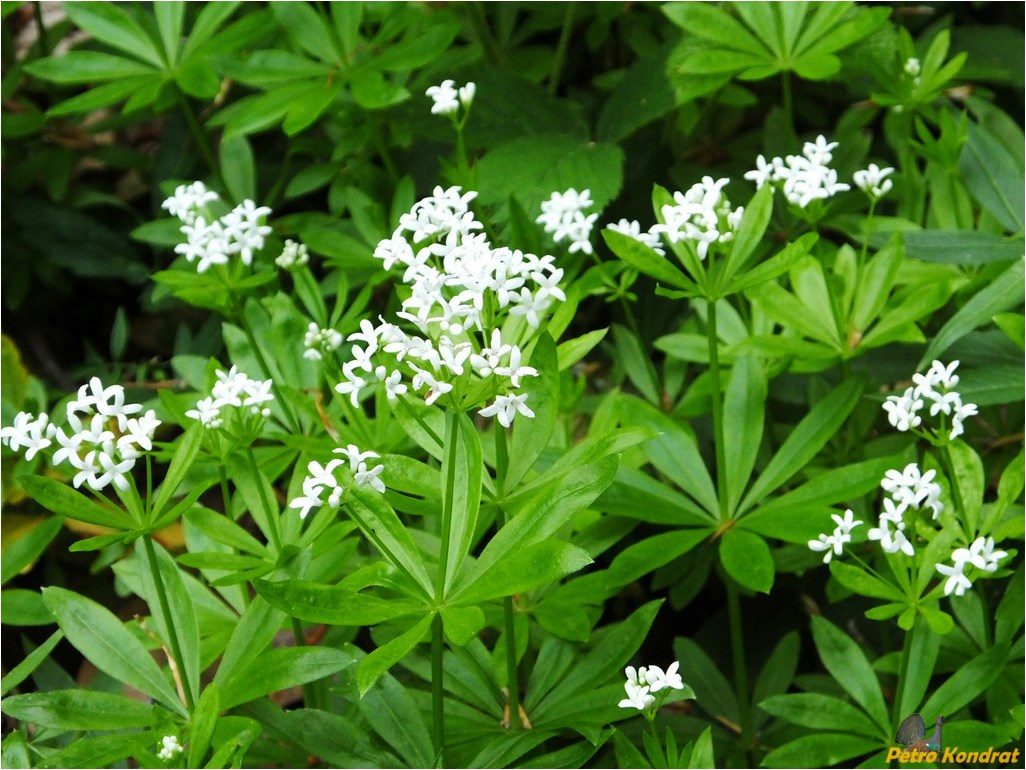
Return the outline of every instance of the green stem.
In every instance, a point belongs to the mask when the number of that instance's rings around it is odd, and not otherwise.
[[[445,730],[444,725],[444,672],[443,668],[444,632],[440,608],[444,601],[446,585],[455,485],[456,454],[458,449],[458,413],[449,410],[445,411],[446,439],[443,448],[447,455],[443,469],[446,473],[439,534],[440,539],[438,568],[436,576],[435,599],[436,614],[433,619],[431,648],[432,670],[432,730],[436,753],[436,766],[444,767]]]
[[[179,88],[175,85],[175,95],[181,111],[196,145],[220,187],[225,188],[225,183],[220,173],[216,157],[211,144],[200,123],[187,97]]]
[[[444,716],[444,698],[443,683],[444,671],[443,667],[444,637],[442,618],[440,612],[434,616],[432,624],[431,656],[432,668],[432,736],[435,749],[435,767],[444,767],[444,743],[445,739]]]
[[[171,649],[171,653],[174,658],[182,684],[186,702],[186,707],[191,711],[194,706],[194,701],[191,683],[188,678],[174,620],[172,616],[164,584],[158,567],[156,554],[151,534],[147,533],[142,538],[156,591],[161,613]]]
[[[251,447],[247,446],[245,450],[248,460],[253,468],[254,476],[257,481],[258,491],[262,507],[266,517],[269,534],[276,556],[281,553],[282,545],[278,528],[278,514],[267,497],[265,488],[261,481],[259,467]]]
[[[508,701],[510,712],[510,728],[516,730],[520,722],[519,677],[515,638],[515,622],[513,596],[506,596],[503,601],[504,623],[506,654]],[[496,424],[494,429],[496,460],[496,486],[497,530],[500,522],[507,523],[504,506],[505,488],[505,479],[508,466],[508,452],[506,430]]]
[[[712,403],[717,487],[721,521],[725,521],[727,516],[726,465],[726,457],[723,420],[723,400],[718,349],[717,310],[715,300],[707,300],[707,332],[710,366],[710,376],[712,380]]]
[[[743,636],[742,617],[737,586],[729,576],[725,576],[726,582],[731,643],[735,685],[741,731],[741,743],[747,756],[749,752],[750,718],[750,708],[748,675]],[[751,756],[747,764],[751,765]]]
[[[899,664],[897,684],[897,692],[899,695],[895,697],[893,704],[893,713],[892,717],[895,722],[903,718],[899,711],[901,704],[900,694],[904,689],[911,661],[911,651],[914,626],[913,629],[904,632],[904,640],[902,652]]]
[[[783,105],[787,119],[787,123],[792,135],[790,138],[796,137],[796,131],[794,126],[793,109],[793,101],[791,77],[789,71],[785,70],[781,72],[782,97]]]
[[[974,533],[970,531],[969,522],[966,515],[966,508],[964,502],[961,497],[961,493],[957,478],[955,473],[953,459],[950,452],[950,442],[945,444],[941,453],[940,453],[945,470],[948,476],[949,484],[954,504],[960,520],[965,524],[966,528],[965,535],[971,540]]]
[[[550,94],[555,95],[558,89],[560,74],[565,60],[573,24],[575,2],[566,2],[566,10],[560,35],[554,57],[548,84],[548,90]]]
[[[485,57],[492,66],[501,67],[504,65],[502,52],[488,27],[486,18],[480,2],[473,2],[468,5],[469,19],[484,53]]]
[[[33,15],[37,30],[41,56],[49,56],[51,52],[51,47],[49,43],[47,31],[44,22],[42,14],[41,2],[35,2],[33,5]]]

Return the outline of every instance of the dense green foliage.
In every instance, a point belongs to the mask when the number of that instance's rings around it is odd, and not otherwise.
[[[3,766],[13,767],[244,767],[537,767],[882,766],[910,714],[942,720],[944,745],[974,751],[1023,745],[1023,242],[1023,8],[1014,4],[704,3],[167,3],[3,3],[3,217]]]

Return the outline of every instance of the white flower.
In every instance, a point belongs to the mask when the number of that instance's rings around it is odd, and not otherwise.
[[[643,711],[655,703],[655,697],[650,694],[650,690],[647,686],[639,687],[629,681],[625,683],[625,690],[627,694],[627,698],[621,700],[618,704],[620,708],[634,708]]]
[[[647,667],[645,677],[650,687],[650,692],[657,692],[666,688],[679,690],[684,688],[683,681],[678,673],[679,665],[679,661],[674,661],[669,667],[665,673],[657,666],[652,665]]]
[[[197,181],[189,185],[179,185],[176,189],[174,195],[168,198],[160,206],[167,210],[171,216],[177,217],[185,223],[190,225],[194,222],[197,215],[197,210],[203,207],[208,203],[219,200],[219,196],[214,191],[208,191],[202,182]]]
[[[472,102],[476,92],[476,84],[473,82],[469,82],[458,89],[459,99],[464,108],[469,108]]]
[[[969,550],[973,556],[973,563],[976,565],[989,572],[995,572],[998,568],[1000,559],[1006,557],[1008,553],[1000,550],[994,551],[995,543],[992,537],[986,537],[981,536],[974,541]]]
[[[569,253],[581,251],[587,254],[594,253],[590,240],[590,234],[594,223],[598,217],[598,212],[585,215],[584,210],[593,207],[590,190],[586,189],[579,194],[573,187],[563,193],[553,192],[548,200],[541,203],[542,214],[535,221],[542,224],[545,231],[553,236],[554,242],[559,243],[566,239],[571,242]]]
[[[517,412],[529,418],[533,418],[536,414],[525,404],[529,394],[496,395],[495,403],[478,411],[480,415],[486,417],[495,416],[503,427],[509,428]]]
[[[978,413],[977,404],[963,403],[959,393],[953,389],[959,383],[959,377],[953,373],[960,363],[956,360],[946,366],[936,359],[925,374],[915,373],[913,377],[914,386],[906,389],[902,396],[889,396],[883,406],[888,413],[889,422],[901,431],[919,427],[923,419],[917,414],[926,402],[930,403],[929,414],[934,417],[942,414],[951,418],[951,425],[947,432],[947,440],[953,440],[964,432],[964,419]],[[939,429],[931,429],[938,438],[942,435]]]
[[[627,235],[644,244],[655,251],[661,256],[665,256],[665,252],[661,245],[659,234],[649,231],[642,232],[640,224],[637,220],[629,220],[622,218],[616,223],[606,225],[607,229]]]
[[[296,267],[308,264],[309,260],[309,255],[307,246],[296,242],[289,239],[285,239],[284,246],[282,253],[275,260],[276,265],[283,269],[290,270]]]
[[[945,584],[945,595],[950,596],[953,592],[957,596],[963,596],[966,591],[972,587],[972,583],[964,573],[965,562],[956,562],[953,567],[942,564],[937,564],[936,567],[941,574],[949,577]]]
[[[922,398],[917,398],[918,392],[910,386],[900,397],[889,395],[883,405],[884,410],[887,411],[890,424],[903,432],[919,426],[923,419],[916,414],[923,405]]]
[[[368,469],[367,463],[361,462],[358,466],[354,474],[354,483],[360,486],[370,486],[380,493],[384,493],[386,488],[383,481],[379,478],[384,469],[384,465],[379,465]]]
[[[856,527],[864,523],[860,520],[856,521],[852,509],[847,509],[843,517],[836,514],[830,514],[837,525],[836,532],[847,535]]]
[[[812,550],[818,552],[825,552],[823,563],[829,563],[834,555],[842,556],[844,545],[851,541],[851,530],[862,524],[861,520],[855,520],[853,512],[849,508],[843,516],[832,514],[830,515],[837,525],[831,535],[822,534],[818,535],[817,539],[808,541],[808,547]]]
[[[895,170],[891,167],[881,168],[871,163],[866,169],[855,172],[853,178],[856,186],[874,200],[880,198],[893,188],[893,181],[887,178]]]
[[[908,59],[907,59],[904,65],[904,71],[908,76],[917,77],[921,74],[921,64],[919,59],[913,57]]]
[[[340,332],[332,328],[321,329],[315,322],[311,322],[304,337],[304,346],[308,349],[303,353],[304,358],[315,360],[321,360],[324,352],[330,352],[338,349],[344,340]]]
[[[785,158],[774,157],[768,163],[761,154],[757,159],[757,168],[746,173],[744,177],[755,182],[759,189],[765,184],[779,185],[790,203],[801,208],[807,208],[814,200],[825,200],[840,192],[850,189],[849,185],[838,182],[837,172],[828,166],[832,159],[832,152],[837,146],[837,142],[828,142],[825,137],[819,135],[814,142],[805,142],[801,155],[790,155]]]
[[[13,426],[0,428],[0,441],[9,446],[12,450],[17,451],[23,447],[27,447],[26,459],[31,461],[37,452],[51,446],[50,436],[54,435],[54,429],[49,423],[49,418],[47,414],[43,413],[36,417],[26,412],[19,412],[15,417]]]
[[[889,553],[903,552],[908,556],[914,556],[914,547],[904,534],[904,523],[896,523],[893,532],[890,527],[893,522],[889,519],[881,517],[877,528],[872,528],[867,532],[868,540],[879,541],[882,548]]]
[[[674,244],[682,240],[692,242],[700,259],[704,260],[712,243],[726,243],[732,240],[743,209],[734,210],[722,190],[730,181],[726,178],[715,180],[707,176],[683,193],[674,192],[675,204],[662,205],[661,212],[663,222],[652,227],[649,232],[656,235],[665,234]]]
[[[184,749],[180,744],[177,736],[173,735],[163,736],[161,743],[161,747],[158,753],[158,757],[165,762],[172,760],[175,756],[183,753]]]
[[[455,113],[459,108],[459,94],[454,87],[454,81],[450,79],[446,79],[439,86],[432,86],[427,89],[426,95],[432,99],[434,103],[431,110],[432,114],[443,114],[447,115]]]

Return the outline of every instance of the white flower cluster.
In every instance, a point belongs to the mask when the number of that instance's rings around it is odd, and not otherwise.
[[[418,202],[401,220],[393,236],[380,242],[374,254],[388,270],[398,265],[405,268],[402,280],[410,288],[396,317],[416,328],[412,334],[380,317],[378,326],[364,319],[358,332],[349,335],[352,359],[342,366],[344,380],[335,387],[338,393],[349,396],[353,405],[358,406],[362,389],[375,382],[383,382],[390,401],[407,392],[407,377],[413,390],[422,393],[428,405],[454,390],[456,383],[466,384],[472,376],[503,379],[493,383],[500,392],[494,403],[479,413],[495,417],[507,428],[516,413],[533,418],[525,396],[510,393],[508,388],[519,388],[523,377],[538,376],[535,369],[523,364],[520,346],[503,339],[503,316],[523,316],[530,327],[538,328],[553,302],[567,299],[559,285],[564,272],[554,266],[552,256],[539,257],[504,247],[493,248],[479,230],[484,229],[467,206],[477,193],[436,187],[433,195]]]
[[[52,456],[55,465],[66,460],[78,471],[72,481],[76,488],[85,483],[94,490],[100,491],[112,483],[122,491],[129,487],[128,474],[143,451],[152,450],[152,437],[160,423],[152,409],[136,417],[130,416],[142,412],[142,405],[124,403],[124,389],[120,384],[104,388],[99,378],[94,377],[79,389],[77,398],[68,403],[66,409],[69,433],[64,428],[53,425],[45,413],[37,417],[23,412],[16,416],[13,426],[0,429],[0,440],[16,451],[27,446],[26,458],[31,460],[37,452],[50,446],[55,438],[60,447]]]
[[[618,223],[606,225],[606,229],[621,233],[637,240],[650,248],[661,256],[665,256],[665,252],[661,245],[661,240],[658,232],[646,231],[642,231],[640,223],[636,220],[629,220],[625,218],[621,218]]]
[[[926,506],[932,510],[932,517],[935,521],[944,508],[940,500],[941,487],[934,479],[936,471],[932,469],[923,474],[916,463],[910,463],[902,471],[888,470],[880,485],[890,495],[884,498],[884,510],[879,514],[878,526],[868,530],[868,539],[880,542],[881,547],[888,553],[902,552],[911,557],[915,552],[913,544],[905,534],[906,525],[903,517],[907,510],[919,510]]]
[[[911,430],[922,433],[916,430],[923,423],[919,411],[924,408],[926,401],[930,402],[930,416],[944,415],[940,429],[934,432],[938,439],[945,430],[944,424],[949,416],[951,420],[951,426],[947,433],[948,440],[953,440],[964,432],[964,419],[978,413],[977,404],[963,403],[960,394],[954,390],[960,379],[954,372],[960,362],[956,360],[946,367],[939,361],[935,360],[926,374],[913,374],[914,385],[906,389],[901,396],[888,396],[883,406],[888,415],[889,423],[902,432]]]
[[[343,337],[340,332],[332,328],[321,329],[316,323],[311,322],[304,337],[304,344],[307,349],[303,354],[304,359],[321,360],[324,352],[328,352],[336,350],[340,347],[343,341]]]
[[[270,409],[260,405],[273,400],[272,388],[273,384],[272,380],[253,380],[233,366],[228,373],[218,369],[216,373],[217,379],[209,397],[200,400],[194,409],[186,412],[186,416],[199,421],[207,428],[220,428],[223,423],[222,409],[226,407],[248,408],[251,414],[266,417],[270,415]]]
[[[665,672],[657,666],[642,667],[636,670],[633,666],[626,667],[625,672],[627,679],[625,686],[627,697],[619,702],[619,708],[634,708],[643,711],[653,706],[657,700],[652,693],[670,689],[683,689],[684,685],[678,672],[679,662],[675,660]]]
[[[214,219],[207,204],[220,200],[216,193],[207,190],[200,181],[188,186],[179,186],[174,194],[161,205],[184,223],[180,229],[187,238],[187,242],[176,245],[174,250],[191,262],[198,260],[197,272],[203,273],[213,265],[227,264],[231,256],[237,254],[243,263],[248,266],[252,263],[254,251],[263,247],[266,237],[273,229],[262,221],[271,211],[269,207],[257,206],[252,200],[245,200],[231,211],[218,219]]]
[[[830,514],[837,525],[830,537],[824,534],[818,535],[818,539],[808,541],[808,547],[812,550],[818,552],[825,552],[823,563],[829,563],[834,555],[842,555],[845,544],[851,541],[851,531],[863,523],[861,520],[855,521],[853,512],[848,508],[843,517],[836,514]]]
[[[578,193],[573,187],[562,193],[553,192],[549,199],[541,204],[542,213],[535,221],[542,224],[545,232],[551,234],[555,243],[560,243],[564,240],[570,240],[569,253],[583,252],[587,254],[594,253],[590,238],[593,226],[598,217],[598,213],[584,214],[585,210],[594,206],[589,188]]]
[[[880,198],[892,189],[893,183],[891,179],[885,178],[895,171],[893,167],[880,168],[875,164],[871,163],[867,169],[856,171],[853,175],[853,180],[856,186],[870,197],[874,201]]]
[[[355,445],[351,444],[344,448],[337,448],[332,452],[343,455],[345,459],[332,459],[324,466],[313,460],[308,465],[309,476],[303,481],[303,495],[294,499],[288,507],[300,509],[300,518],[305,519],[312,510],[326,504],[336,510],[340,505],[346,488],[340,483],[335,474],[336,469],[347,464],[353,476],[353,483],[359,486],[369,486],[381,493],[385,492],[385,485],[379,477],[385,466],[379,465],[372,468],[368,467],[367,460],[379,458],[378,454],[372,451],[361,452]],[[327,490],[330,490],[326,501],[323,496]]]
[[[295,267],[308,264],[309,258],[308,247],[304,244],[298,243],[287,238],[284,243],[284,247],[282,252],[275,260],[276,265],[281,268],[289,271]]]
[[[945,595],[949,596],[953,593],[961,597],[966,591],[972,587],[972,582],[965,573],[967,567],[971,565],[987,572],[995,572],[998,568],[1000,560],[1008,555],[1006,551],[994,550],[995,544],[993,538],[980,536],[967,548],[958,548],[952,554],[952,566],[937,564],[937,570],[948,578],[945,584]]]
[[[674,193],[675,204],[663,205],[661,211],[663,223],[654,225],[649,232],[656,235],[664,234],[674,243],[684,240],[694,243],[699,258],[704,260],[712,243],[727,243],[733,239],[744,212],[743,207],[733,208],[721,190],[731,181],[726,178],[715,180],[707,176],[683,193],[678,191]]]
[[[790,203],[804,209],[814,200],[825,200],[840,192],[850,190],[849,184],[838,182],[838,173],[828,165],[832,160],[832,151],[838,146],[838,142],[828,142],[822,134],[813,142],[805,142],[801,155],[789,155],[785,158],[775,157],[768,161],[761,154],[757,158],[757,168],[744,174],[744,178],[755,182],[758,189],[767,184],[781,186],[785,196]]]
[[[447,79],[437,86],[430,86],[425,94],[433,100],[432,114],[454,115],[458,111],[461,103],[466,110],[472,102],[476,91],[476,84],[471,81],[457,90],[452,79]]]
[[[158,757],[165,762],[170,761],[176,756],[183,753],[184,749],[181,745],[177,736],[173,735],[163,736],[160,745],[161,747],[158,753]]]

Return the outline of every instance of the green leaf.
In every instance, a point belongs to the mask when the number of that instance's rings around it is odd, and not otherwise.
[[[940,637],[931,630],[927,624],[919,622],[910,632],[911,636],[908,659],[910,663],[898,683],[899,689],[897,702],[899,714],[905,715],[920,711],[920,705],[932,679],[940,646]]]
[[[624,154],[621,148],[614,144],[592,142],[564,134],[548,133],[520,137],[496,146],[477,162],[475,167],[480,179],[489,179],[489,184],[483,187],[478,200],[485,205],[505,203],[511,194],[515,196],[528,213],[539,211],[541,202],[548,199],[552,192],[571,188],[591,190],[595,210],[599,210],[616,197],[622,187]]]
[[[388,620],[423,611],[424,607],[421,603],[402,599],[384,599],[368,594],[362,594],[339,585],[326,585],[304,580],[290,580],[278,582],[258,580],[253,583],[258,593],[271,605],[294,617],[308,622],[347,626],[371,626]]]
[[[963,181],[975,199],[1011,233],[1020,233],[1024,232],[1024,194],[1022,180],[1022,168],[999,141],[986,130],[971,121],[968,125],[967,138],[959,158],[959,169]]]
[[[286,617],[285,613],[272,607],[263,597],[256,596],[249,604],[232,633],[213,680],[222,687],[227,680],[236,676],[237,672],[249,666],[254,659],[271,643]]]
[[[769,50],[740,22],[724,10],[711,4],[686,2],[671,2],[662,7],[663,13],[676,25],[690,35],[695,35],[711,41],[726,49],[746,52],[762,58],[768,62],[773,60]]]
[[[5,625],[30,626],[47,625],[54,623],[54,619],[46,608],[42,600],[41,594],[36,591],[26,589],[8,588],[0,592],[0,621]]]
[[[602,229],[602,236],[610,250],[626,263],[661,282],[675,287],[699,292],[697,285],[663,256],[631,236],[608,229]]]
[[[792,431],[750,489],[738,507],[739,514],[745,512],[787,481],[806,465],[835,434],[859,401],[864,385],[860,378],[850,377],[820,400]]]
[[[144,76],[121,79],[99,86],[94,87],[76,96],[63,100],[47,111],[47,117],[62,117],[79,113],[87,113],[122,101],[153,86],[153,82],[161,82],[153,76]]]
[[[1023,254],[1023,245],[1021,240],[1002,237],[996,234],[976,231],[924,230],[903,232],[902,236],[907,256],[927,262],[964,265],[968,266],[1010,261],[1021,258]]]
[[[255,555],[262,558],[268,557],[269,553],[266,546],[261,543],[248,532],[225,515],[200,506],[195,506],[184,515],[187,526],[192,527],[218,543],[230,546],[234,549]]]
[[[222,137],[220,148],[220,162],[221,172],[230,195],[236,203],[240,203],[244,200],[252,200],[256,197],[255,180],[255,163],[252,150],[246,137],[240,133],[230,134],[226,132]]]
[[[484,612],[478,606],[464,607],[443,606],[439,611],[442,618],[445,636],[453,646],[463,647],[476,637],[486,623]]]
[[[89,33],[98,40],[151,64],[162,71],[166,65],[162,55],[152,39],[136,21],[124,10],[113,3],[105,2],[73,2],[66,4],[65,9],[69,17],[75,25]]]
[[[680,663],[680,671],[682,676],[695,691],[697,706],[718,721],[728,720],[734,723],[738,721],[738,705],[735,690],[709,657],[694,641],[686,637],[677,637],[673,644],[674,653]]]
[[[767,386],[765,375],[760,364],[754,358],[745,356],[737,359],[730,375],[723,402],[724,422],[724,451],[726,462],[727,511],[733,514],[750,479],[763,435]]]
[[[651,429],[656,435],[644,444],[645,454],[655,467],[687,494],[692,496],[708,513],[710,517],[717,517],[719,513],[718,496],[694,435],[667,415],[649,404],[628,396],[619,396],[617,406],[625,420],[636,426]]]
[[[721,563],[728,574],[741,585],[751,590],[768,593],[774,582],[775,568],[769,547],[760,535],[734,527],[724,532],[721,538],[719,552]]]
[[[625,585],[663,566],[691,550],[709,536],[710,531],[706,529],[685,529],[659,534],[634,543],[619,553],[605,573],[605,585],[610,589]]]
[[[800,737],[769,752],[762,760],[762,765],[771,768],[830,767],[879,749],[880,745],[879,739],[869,739],[845,733],[822,733]]]
[[[773,696],[761,702],[759,706],[770,714],[787,720],[792,723],[816,730],[837,730],[875,737],[880,736],[880,728],[871,721],[863,711],[840,699],[831,696],[815,693],[798,693]]]
[[[445,581],[442,595],[447,594],[466,556],[470,550],[475,532],[480,506],[483,462],[479,434],[468,416],[451,411],[446,411],[446,449],[440,479],[439,499],[446,500],[449,496],[446,491],[452,489],[447,556],[444,567]]]
[[[310,54],[317,60],[342,64],[333,40],[328,19],[306,3],[271,4],[271,9],[281,29],[292,42]]]
[[[513,517],[490,541],[476,562],[470,577],[485,573],[502,560],[527,547],[551,537],[576,513],[591,503],[611,483],[616,471],[617,461],[616,457],[606,457],[597,461],[579,465],[560,477],[552,480],[526,498],[515,508],[509,509]]]
[[[187,767],[201,767],[206,759],[217,724],[220,711],[220,688],[215,682],[210,682],[204,688],[202,693],[197,702],[190,721],[187,762]]]
[[[667,80],[666,72],[669,54],[673,44],[669,43],[651,53],[646,51],[627,71],[603,105],[596,124],[596,136],[601,141],[619,142],[643,126],[663,116],[674,107],[674,93]]]
[[[427,768],[435,766],[435,758],[431,739],[419,704],[415,701],[412,688],[404,686],[387,674],[379,680],[378,684],[363,695],[361,712],[373,730],[384,740],[387,745],[401,756],[409,768]]]
[[[590,555],[582,549],[569,543],[550,539],[534,543],[511,551],[484,570],[474,567],[465,580],[465,587],[453,592],[448,601],[463,605],[477,604],[496,598],[522,593],[555,581],[592,563]]]
[[[192,465],[202,446],[204,428],[197,420],[185,432],[180,438],[168,469],[160,488],[153,502],[152,508],[155,516],[159,518],[182,482]]]
[[[453,19],[435,18],[430,26],[420,31],[410,31],[399,41],[384,48],[374,60],[374,66],[385,71],[398,70],[412,70],[430,63],[443,54],[460,31],[460,25]]]
[[[182,34],[185,11],[185,3],[180,0],[172,0],[167,2],[155,3],[152,7],[167,63],[172,67],[177,63]]]
[[[186,59],[201,45],[210,39],[235,11],[240,3],[226,0],[222,2],[214,3],[204,5],[196,18],[182,52],[182,60]]]
[[[813,636],[823,664],[834,678],[869,715],[885,734],[889,734],[890,722],[876,675],[864,653],[849,636],[821,616],[813,616],[812,621]]]
[[[434,596],[434,589],[417,547],[395,512],[378,493],[355,486],[350,489],[351,498],[349,506],[350,515],[357,523],[363,533],[384,556],[413,582],[422,588],[425,598]]]
[[[69,745],[50,754],[34,767],[41,768],[95,768],[112,766],[121,760],[151,749],[156,743],[150,731],[125,734],[118,734],[95,737],[78,738]]]
[[[221,710],[226,710],[276,691],[318,680],[339,672],[354,662],[350,654],[341,650],[327,647],[304,647],[269,648],[258,655],[245,666],[237,670],[230,679],[221,682],[220,704]]]
[[[573,339],[562,342],[557,348],[557,354],[558,362],[557,367],[560,372],[564,371],[578,362],[594,348],[606,335],[608,327],[601,329],[593,330]]]
[[[761,241],[769,223],[773,207],[773,188],[769,185],[764,185],[753,197],[745,209],[730,252],[717,275],[717,286],[730,286],[736,273],[744,267]]]
[[[902,602],[905,598],[903,592],[893,585],[860,567],[833,560],[829,565],[831,574],[846,588],[856,593],[864,596],[897,602]]]
[[[110,611],[93,601],[71,591],[55,587],[45,587],[43,591],[43,599],[70,642],[99,669],[120,681],[157,699],[181,714],[185,711],[173,687],[143,645]]]
[[[26,529],[21,530],[12,542],[4,548],[2,564],[0,571],[0,582],[5,584],[34,562],[46,549],[61,530],[63,523],[63,518],[59,516],[51,516]]]
[[[0,706],[4,713],[16,719],[32,723],[44,728],[59,730],[121,730],[127,728],[150,726],[153,716],[153,709],[151,705],[114,694],[87,690],[54,690],[54,691],[16,695],[6,698]]]
[[[933,715],[953,714],[985,692],[1005,668],[1009,655],[1008,643],[1000,643],[983,652],[965,664],[954,673],[937,689],[922,707],[922,713]]]
[[[764,260],[752,268],[734,277],[722,291],[725,296],[752,289],[788,271],[804,257],[818,240],[818,235],[814,233],[806,233],[786,246],[774,256]]]
[[[425,637],[434,619],[434,614],[428,614],[407,630],[384,645],[379,647],[360,661],[356,670],[356,681],[360,697],[363,698],[366,694],[386,671],[409,654]]]
[[[103,507],[84,495],[56,479],[40,476],[20,476],[17,481],[29,495],[45,508],[61,515],[103,527],[133,529],[138,525],[121,509]]]
[[[128,77],[150,77],[153,73],[152,67],[115,55],[99,52],[74,50],[60,56],[54,56],[27,63],[24,68],[31,75],[59,84],[90,84],[98,82],[119,80]]]
[[[931,341],[916,368],[922,369],[940,356],[957,340],[991,319],[994,315],[1020,306],[1023,301],[1023,284],[1026,277],[1023,259],[1018,259],[1003,272],[965,303],[944,325]]]
[[[409,98],[410,93],[396,81],[387,79],[381,70],[368,66],[353,71],[350,80],[351,92],[354,99],[359,106],[367,110],[373,110],[385,108],[401,103]]]
[[[614,342],[616,346],[618,362],[622,365],[628,378],[638,389],[650,403],[659,404],[661,400],[657,372],[649,354],[643,349],[642,344],[638,337],[620,324],[612,324]]]
[[[788,690],[795,676],[800,650],[800,639],[796,631],[790,631],[781,638],[766,661],[755,684],[752,697],[753,702],[760,703],[769,697],[784,693]]]
[[[970,446],[960,439],[956,439],[945,447],[955,477],[949,481],[957,485],[963,509],[957,513],[963,516],[966,532],[976,532],[983,500],[984,488],[984,470],[981,458]]]
[[[5,695],[13,688],[17,686],[31,675],[41,665],[48,660],[49,655],[60,641],[65,637],[61,630],[57,630],[38,647],[33,650],[0,680],[0,695]],[[23,645],[27,642],[23,639]]]

